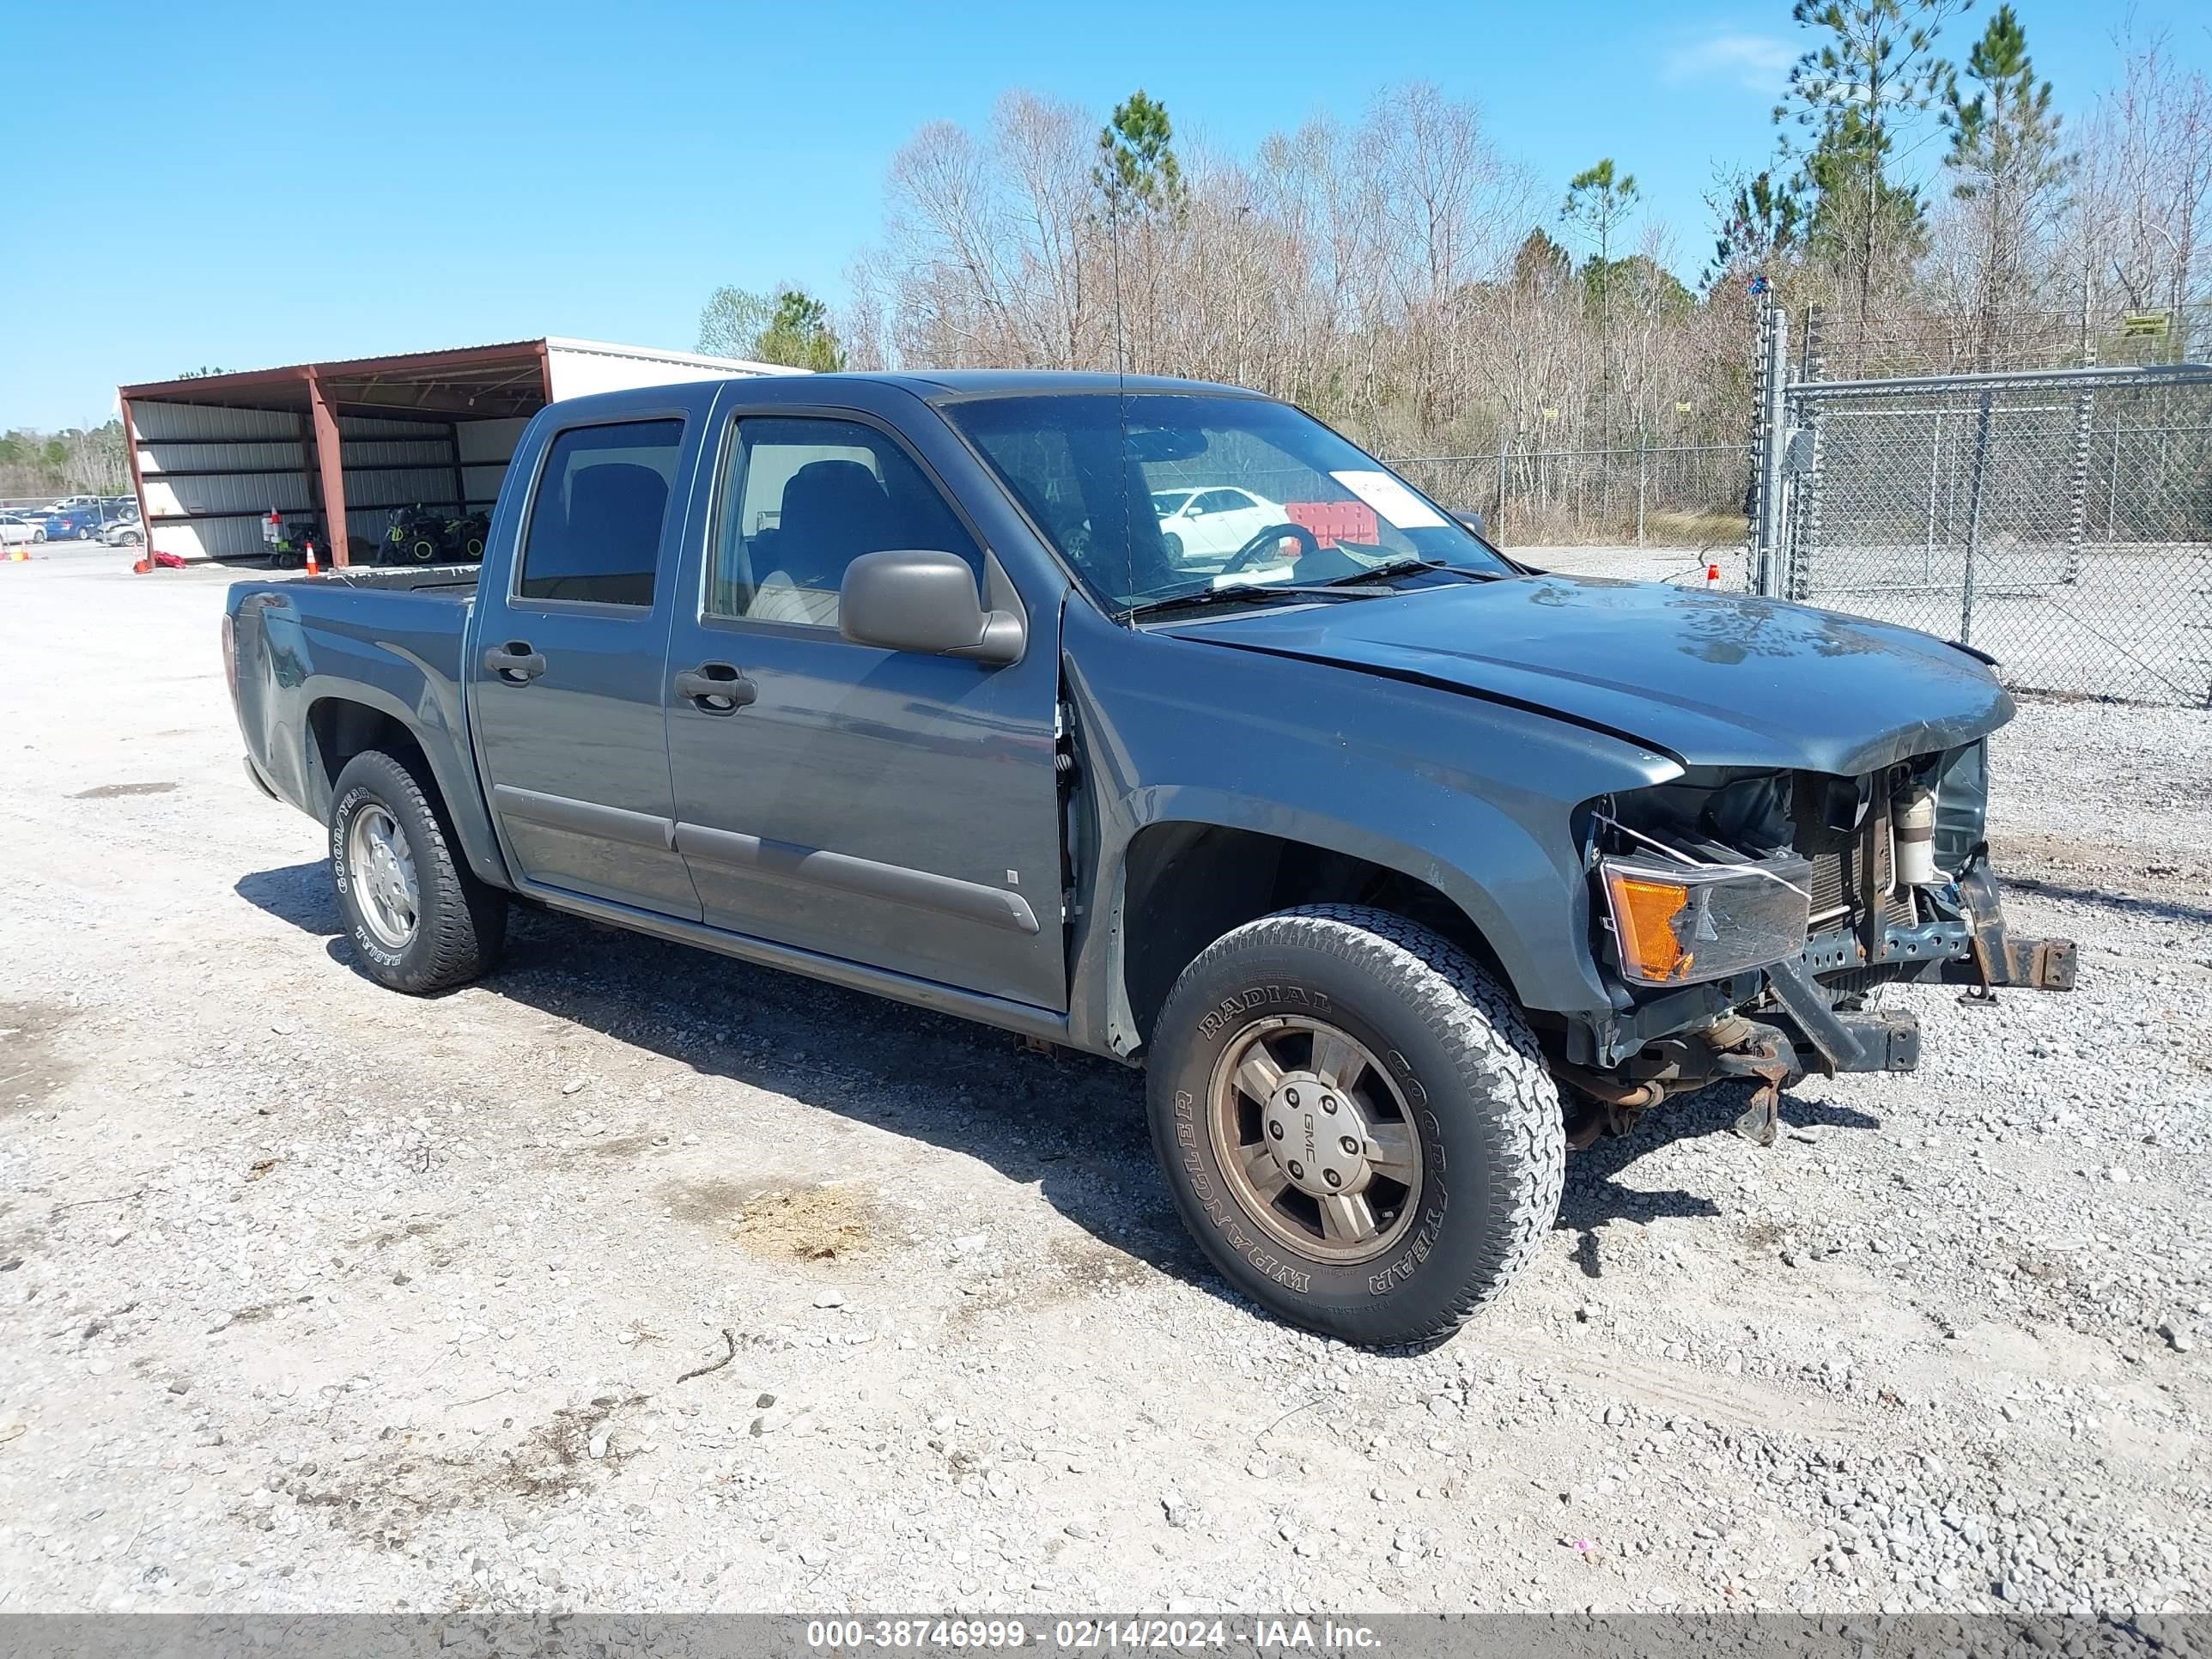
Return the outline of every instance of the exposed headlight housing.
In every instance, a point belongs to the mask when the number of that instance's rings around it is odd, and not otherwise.
[[[1631,982],[1662,987],[1713,980],[1798,956],[1805,946],[1809,914],[1806,861],[1796,858],[1729,866],[1695,866],[1652,859],[1607,857],[1599,863],[1620,972]]]

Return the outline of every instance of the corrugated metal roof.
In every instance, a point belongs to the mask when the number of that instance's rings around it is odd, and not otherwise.
[[[809,372],[802,369],[751,360],[743,360],[673,349],[639,347],[563,337],[547,337],[544,342],[550,349],[572,351],[757,374],[792,374]]]

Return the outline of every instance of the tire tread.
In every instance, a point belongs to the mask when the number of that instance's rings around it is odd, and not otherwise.
[[[1555,1220],[1565,1179],[1565,1145],[1559,1095],[1528,1019],[1510,994],[1462,950],[1425,926],[1385,910],[1352,904],[1328,903],[1287,908],[1235,928],[1199,954],[1171,993],[1156,1029],[1174,1029],[1184,1012],[1177,1006],[1212,968],[1250,949],[1291,945],[1338,957],[1399,1001],[1460,1062],[1461,1083],[1492,1109],[1478,1115],[1486,1145],[1491,1217],[1504,1217],[1505,1224],[1481,1243],[1475,1271],[1452,1302],[1426,1326],[1395,1340],[1431,1342],[1450,1335],[1498,1296],[1536,1255]]]
[[[427,893],[435,891],[438,902],[422,908],[435,914],[435,927],[428,935],[428,950],[421,969],[403,988],[414,994],[429,995],[453,989],[478,978],[495,963],[504,943],[506,895],[480,880],[458,856],[435,797],[423,787],[404,760],[382,750],[364,750],[343,769],[331,798],[341,802],[357,783],[366,783],[396,811],[410,815],[422,831],[428,846],[429,867],[417,879]]]

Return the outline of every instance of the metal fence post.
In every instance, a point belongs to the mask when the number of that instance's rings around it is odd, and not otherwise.
[[[1638,493],[1636,529],[1636,544],[1639,549],[1646,545],[1646,507],[1648,490],[1648,463],[1649,456],[1648,434],[1639,434]]]
[[[1933,550],[1935,544],[1943,411],[1939,409],[1935,411],[1933,419],[1926,533],[1923,557],[1923,581],[1933,583]]]
[[[1780,502],[1787,409],[1787,313],[1779,307],[1771,306],[1761,314],[1764,330],[1759,368],[1759,406],[1753,474],[1755,497],[1751,531],[1754,588],[1760,595],[1775,596],[1778,583],[1778,559],[1783,519]]]
[[[2121,462],[2121,439],[2123,422],[2116,414],[2112,428],[2112,457],[2108,477],[2107,526],[2106,541],[2108,546],[2117,541],[2116,523],[2118,487]]]
[[[1498,465],[1493,535],[1503,535],[1506,512],[1507,474],[1509,454],[1507,430],[1501,421],[1498,442]]]
[[[2094,393],[2086,389],[2077,396],[2069,484],[2069,518],[2068,550],[2061,578],[2062,585],[2077,584],[2081,573],[2086,529],[2089,454],[2093,432]]]
[[[1980,395],[1978,410],[1974,453],[1972,465],[1968,519],[1965,542],[1960,643],[1971,643],[1972,610],[1975,595],[1976,559],[1981,526],[1984,481],[1992,419],[1992,393],[1985,388]]]

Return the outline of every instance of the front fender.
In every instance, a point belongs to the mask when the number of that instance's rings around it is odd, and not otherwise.
[[[1184,823],[1252,831],[1358,858],[1429,884],[1457,907],[1484,938],[1524,1007],[1574,1014],[1609,1014],[1613,1000],[1591,951],[1590,893],[1572,820],[1576,806],[1597,796],[1648,787],[1680,775],[1670,757],[1528,711],[1342,669],[1139,635],[1133,643],[1174,652],[1170,672],[1154,661],[1127,675],[1111,641],[1069,657],[1066,675],[1096,823],[1093,879],[1072,972],[1071,1018],[1079,1041],[1125,1054],[1135,1042],[1120,980],[1128,849],[1152,825]]]

